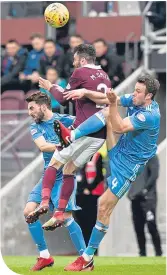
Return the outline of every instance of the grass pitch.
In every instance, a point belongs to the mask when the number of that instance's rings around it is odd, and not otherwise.
[[[166,275],[166,270],[165,257],[132,257],[134,258],[126,257],[95,257],[95,268],[92,274],[95,275]],[[7,266],[13,271],[19,274],[24,274],[26,275],[35,274],[29,270],[31,266],[35,263],[36,259],[35,257],[19,256],[4,256],[3,259]],[[65,275],[79,274],[79,272],[67,272],[62,269],[67,265],[77,258],[75,257],[70,257],[54,256],[55,262],[54,266],[46,268],[40,271],[40,274],[51,275],[58,275],[67,274]]]

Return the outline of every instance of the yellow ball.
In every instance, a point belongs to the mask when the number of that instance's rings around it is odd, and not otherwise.
[[[46,8],[44,13],[45,21],[51,26],[57,28],[63,27],[68,21],[69,19],[69,12],[68,10],[63,4],[59,3],[52,3]]]

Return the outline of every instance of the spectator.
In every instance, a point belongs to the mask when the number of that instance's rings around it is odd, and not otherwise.
[[[44,48],[44,53],[41,57],[40,59],[39,74],[44,77],[46,76],[46,74],[47,68],[51,66],[55,68],[58,72],[61,77],[62,73],[62,54],[63,54],[62,50],[59,49],[61,48],[57,48],[57,47],[52,39],[48,39],[45,41]]]
[[[6,45],[6,53],[4,57],[2,58],[1,73],[2,78],[1,79],[1,91],[9,90],[20,89],[19,74],[20,71],[24,68],[26,60],[28,54],[27,50],[21,47],[19,43],[15,40],[9,40]]]
[[[33,34],[30,38],[33,49],[30,51],[26,62],[25,68],[23,72],[20,72],[19,78],[22,83],[22,89],[26,92],[29,90],[34,88],[34,89],[38,88],[37,82],[38,82],[39,75],[38,73],[39,65],[39,61],[42,54],[43,54],[44,38],[41,34],[35,33],[37,34]]]
[[[166,27],[166,2],[164,1],[153,1],[153,2],[149,11],[148,14],[147,13],[150,23],[152,23],[154,27],[154,31],[161,29]]]
[[[62,78],[59,78],[59,76],[57,70],[53,67],[49,67],[46,72],[46,79],[50,81],[53,84],[57,84],[63,88],[65,88],[67,84],[66,80]],[[41,89],[41,91],[47,93],[51,98],[52,108],[53,110],[58,108],[60,105],[50,93],[50,92],[43,89]]]
[[[158,178],[159,170],[159,164],[158,157],[156,156],[149,160],[143,173],[137,178],[135,183],[134,183],[129,191],[128,196],[131,201],[131,206],[133,219],[133,223],[136,234],[139,250],[139,256],[146,256],[146,241],[144,228],[146,223],[150,233],[155,251],[156,256],[161,256],[162,254],[161,243],[159,233],[157,228],[156,219],[157,194],[156,189],[156,182]]]
[[[79,45],[84,43],[84,41],[82,37],[78,34],[73,34],[75,35],[71,35],[69,41],[70,48],[67,52],[64,57],[63,68],[64,68],[63,73],[63,77],[67,79],[68,80],[71,75],[72,74],[74,69],[73,64],[73,51],[75,47]]]
[[[89,162],[78,172],[77,177],[78,186],[77,193],[77,203],[82,209],[81,211],[77,211],[75,214],[76,218],[82,229],[82,230],[86,244],[87,245],[90,238],[91,233],[96,221],[97,209],[97,201],[99,197],[103,194],[105,187],[103,172],[103,160],[102,155],[100,149],[93,157],[90,162]],[[86,219],[86,224],[85,222]]]
[[[93,43],[94,46],[96,51],[96,63],[97,65],[101,65],[102,69],[109,75],[110,79],[112,82],[112,87],[116,87],[121,82],[124,80],[124,77],[122,65],[120,61],[119,62],[119,57],[115,55],[110,53],[109,50],[108,46],[105,40],[100,38],[100,39],[95,40]]]

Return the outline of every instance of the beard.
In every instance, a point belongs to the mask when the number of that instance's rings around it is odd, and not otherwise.
[[[44,118],[44,114],[41,110],[38,114],[38,116],[37,114],[34,118],[33,116],[34,121],[38,124],[41,123]]]

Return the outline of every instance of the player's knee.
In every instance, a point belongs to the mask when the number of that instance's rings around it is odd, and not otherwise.
[[[57,169],[60,169],[63,165],[64,164],[54,158],[52,158],[48,166],[51,166]]]
[[[23,213],[25,218],[26,217],[31,213],[31,212],[35,210],[35,208],[39,205],[37,203],[33,202],[28,202],[25,207]]]
[[[31,212],[29,208],[27,207],[25,207],[23,213],[25,218],[26,217],[31,213],[29,212]]]
[[[63,170],[63,174],[66,175],[70,175],[74,173],[76,169],[76,168],[75,164],[71,161],[72,162],[68,162],[64,167]]]

